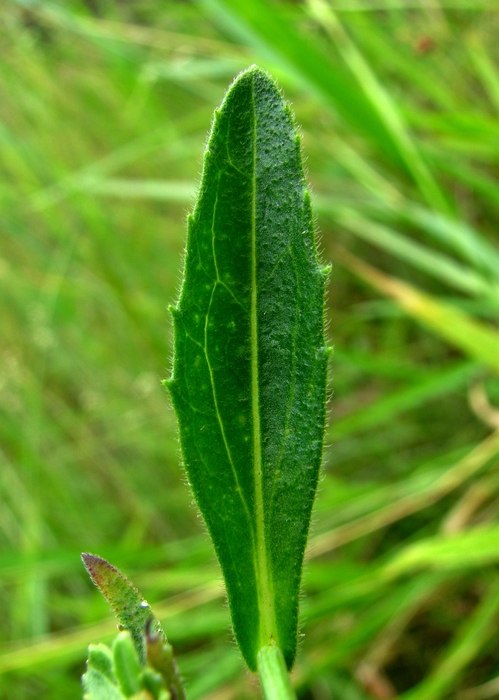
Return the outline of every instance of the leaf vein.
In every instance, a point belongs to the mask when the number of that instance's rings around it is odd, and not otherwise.
[[[255,104],[255,86],[253,78],[252,87],[252,104],[253,118],[252,141],[252,206],[251,247],[251,385],[253,428],[253,439],[255,499],[256,529],[256,550],[255,565],[256,575],[259,582],[258,593],[260,612],[260,645],[264,646],[272,642],[278,643],[277,627],[275,618],[273,584],[269,569],[268,556],[265,535],[265,529],[262,462],[262,446],[260,416],[259,375],[258,358],[258,313],[256,221],[257,173],[256,143],[257,139],[257,118]]]
[[[214,283],[206,316],[204,331],[204,352],[207,364],[216,415],[227,456],[236,484],[236,488],[247,516],[251,533],[253,533],[252,519],[250,515],[250,511],[242,490],[229,445],[227,439],[224,424],[220,412],[217,397],[213,372],[208,351],[208,327],[211,308],[216,287],[216,283]]]
[[[215,227],[216,215],[220,187],[221,173],[219,173],[217,181],[217,186],[215,200],[213,207],[213,212],[211,229],[212,252],[214,265],[216,273],[216,278],[215,282],[217,282],[226,289],[233,299],[240,307],[244,309],[244,305],[239,300],[227,284],[220,277],[217,259],[216,247],[215,243],[216,239]]]

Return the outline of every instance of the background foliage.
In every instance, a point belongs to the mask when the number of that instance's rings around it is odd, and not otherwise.
[[[499,697],[498,625],[499,621],[499,412],[499,328],[498,168],[499,164],[499,9],[487,0],[309,0],[302,2],[204,0],[199,2],[90,0],[4,0],[0,7],[0,413],[0,697],[11,700],[79,698],[87,643],[109,640],[116,630],[108,610],[80,566],[79,551],[98,551],[129,575],[154,607],[176,649],[191,700],[259,697],[254,681],[244,670],[231,638],[218,570],[179,466],[174,417],[160,380],[168,374],[172,332],[165,306],[177,297],[187,212],[192,203],[211,115],[235,73],[254,62],[270,70],[283,86],[300,122],[325,260],[333,262],[327,312],[333,344],[331,416],[324,469],[309,552],[302,609],[302,644],[293,680],[301,698],[439,700]]]

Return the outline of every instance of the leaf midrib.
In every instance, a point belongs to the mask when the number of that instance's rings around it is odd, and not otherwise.
[[[252,90],[252,195],[251,232],[251,384],[254,470],[256,534],[256,553],[255,568],[257,581],[260,633],[260,648],[272,642],[278,642],[274,605],[273,587],[268,560],[265,534],[262,462],[262,449],[260,414],[258,351],[258,319],[256,225],[256,164],[257,118],[255,104],[255,83],[254,76],[251,82]]]

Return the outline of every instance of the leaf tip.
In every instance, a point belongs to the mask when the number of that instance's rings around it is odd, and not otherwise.
[[[122,577],[119,571],[103,558],[97,555],[94,555],[90,553],[82,553],[81,556],[82,560],[87,571],[94,584],[95,584],[102,592],[105,586],[104,581],[105,574],[113,573],[115,575]]]
[[[266,75],[267,75],[267,73],[264,69],[257,65],[257,64],[253,63],[246,69],[240,74],[242,74],[249,73],[247,74],[256,73],[260,73]]]
[[[233,85],[241,80],[247,79],[248,78],[253,80],[256,79],[261,80],[265,83],[275,88],[277,87],[275,82],[271,75],[264,69],[256,64],[252,64],[247,68],[240,73],[235,79]]]

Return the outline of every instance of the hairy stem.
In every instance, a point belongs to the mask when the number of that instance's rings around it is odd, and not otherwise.
[[[258,654],[258,672],[263,694],[265,700],[296,700],[296,696],[292,687],[290,681],[283,655],[279,648],[274,645],[269,645],[261,648]]]

